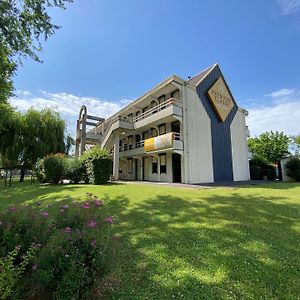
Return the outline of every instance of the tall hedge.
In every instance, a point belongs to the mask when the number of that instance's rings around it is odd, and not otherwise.
[[[93,147],[90,151],[86,152],[81,156],[81,160],[82,160],[85,167],[86,173],[89,183],[94,184],[104,184],[108,182],[110,178],[112,171],[112,162],[111,157],[108,151],[104,149],[100,149],[99,147]]]
[[[285,166],[287,171],[287,175],[293,179],[297,181],[300,181],[300,159],[296,157],[295,157],[293,158],[292,158],[287,162]]]
[[[269,180],[275,180],[276,178],[276,168],[265,159],[259,156],[254,156],[250,161],[249,163],[250,167],[250,176],[252,180],[262,180],[266,175],[268,179]]]

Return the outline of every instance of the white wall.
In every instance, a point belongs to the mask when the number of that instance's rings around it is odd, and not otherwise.
[[[184,154],[185,161],[184,161],[186,170],[185,175],[185,183],[206,183],[214,181],[213,172],[212,144],[210,119],[198,95],[195,90],[185,85],[185,99],[183,116],[184,120],[183,126],[184,136],[184,146],[185,156]]]
[[[152,158],[147,158],[147,169],[146,167],[147,173],[147,180],[152,181],[171,182],[172,182],[173,177],[172,172],[173,172],[172,167],[172,154],[170,153],[166,153],[167,172],[166,174],[155,174],[157,173],[152,174]]]
[[[245,114],[240,110],[238,110],[231,124],[230,130],[231,132],[232,157],[233,171],[233,177],[234,181],[241,181],[250,179],[249,164],[248,157],[247,134],[245,118]]]

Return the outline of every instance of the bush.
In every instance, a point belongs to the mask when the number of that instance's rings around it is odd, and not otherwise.
[[[89,183],[96,184],[104,184],[108,182],[109,181],[112,170],[112,164],[111,157],[108,151],[104,149],[100,149],[99,147],[93,147],[90,151],[86,152],[81,156],[81,160],[82,160],[86,170],[86,174],[88,178]]]
[[[288,172],[286,172],[288,176],[297,181],[300,181],[300,159],[295,157],[293,158],[292,158],[287,162],[285,166],[287,171]]]
[[[42,207],[41,202],[31,206],[14,206],[5,211],[0,213],[0,257],[6,257],[0,260],[0,300],[5,296],[11,299],[31,299],[34,293],[34,299],[91,299],[95,282],[100,280],[107,274],[116,243],[115,236],[111,236],[111,226],[115,222],[115,218],[104,214],[102,200],[89,193],[88,198],[84,203],[65,201]]]
[[[46,179],[44,167],[44,160],[42,159],[38,159],[35,165],[35,174],[37,178],[40,182],[46,182]]]
[[[58,154],[52,154],[48,155],[43,159],[44,161],[43,166],[44,164],[44,169],[46,180],[51,183],[55,184],[59,183],[60,180],[62,180],[65,172],[66,166],[66,162],[67,164],[66,158],[64,154],[56,153]]]
[[[83,165],[83,162],[77,158],[72,158],[67,160],[67,164],[65,172],[65,178],[70,180],[71,182],[75,183],[79,183],[84,177],[85,169]]]
[[[265,176],[270,180],[275,180],[276,178],[276,168],[265,159],[259,156],[254,156],[250,161],[249,163],[250,167],[250,176],[252,180],[262,180]]]

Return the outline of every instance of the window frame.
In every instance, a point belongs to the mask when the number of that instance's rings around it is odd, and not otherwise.
[[[160,174],[167,174],[167,157],[166,153],[161,153],[160,155],[159,153],[160,163]],[[164,165],[162,165],[162,157],[164,157]]]

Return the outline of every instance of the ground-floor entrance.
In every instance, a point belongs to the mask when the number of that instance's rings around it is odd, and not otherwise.
[[[173,176],[172,176],[174,184],[175,183],[180,183],[182,182],[181,177],[181,155],[176,153],[173,153],[172,156],[172,170]]]

